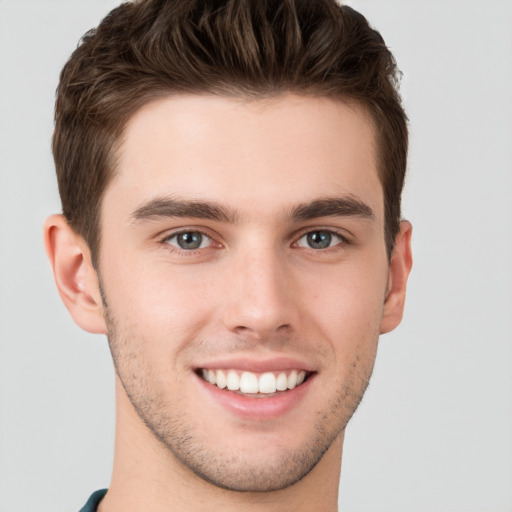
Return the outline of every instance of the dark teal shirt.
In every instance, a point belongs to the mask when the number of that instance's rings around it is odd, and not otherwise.
[[[106,493],[108,489],[102,489],[104,490],[99,490],[93,493],[85,505],[79,512],[96,512],[99,504],[102,499]]]

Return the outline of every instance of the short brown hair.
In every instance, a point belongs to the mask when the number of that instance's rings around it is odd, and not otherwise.
[[[370,114],[376,133],[378,167],[385,200],[385,236],[387,252],[391,254],[401,217],[401,196],[406,168],[408,141],[407,119],[398,93],[399,72],[394,59],[380,35],[361,14],[332,0],[138,0],[122,4],[109,13],[96,29],[88,31],[62,70],[57,93],[53,150],[63,211],[70,226],[87,241],[94,261],[98,254],[100,239],[99,211],[104,191],[115,171],[117,147],[127,121],[142,106],[152,100],[166,95],[184,93],[207,93],[257,98],[292,92],[305,95],[335,97],[356,101]]]

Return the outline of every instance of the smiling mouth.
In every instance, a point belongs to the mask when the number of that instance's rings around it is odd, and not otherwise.
[[[245,371],[241,372],[233,369],[198,369],[197,374],[204,380],[220,389],[225,389],[239,394],[262,398],[268,396],[274,396],[276,393],[290,391],[302,385],[309,377],[312,373],[298,369],[274,372],[256,373]]]

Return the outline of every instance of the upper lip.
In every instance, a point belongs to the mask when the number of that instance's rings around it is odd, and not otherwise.
[[[212,360],[197,365],[195,369],[226,369],[224,370],[232,369],[257,373],[274,372],[284,370],[303,370],[309,372],[317,371],[312,364],[293,357],[285,357],[281,356],[267,359],[256,359],[247,357],[240,358]]]

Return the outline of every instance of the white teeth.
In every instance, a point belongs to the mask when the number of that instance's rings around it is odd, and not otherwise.
[[[278,376],[276,380],[276,389],[279,391],[284,391],[288,388],[287,377],[285,373],[281,372]]]
[[[294,370],[293,370],[288,377],[287,384],[288,389],[293,389],[296,387],[297,383],[297,372]]]
[[[241,377],[240,382],[240,391],[243,393],[258,393],[259,389],[258,382],[258,377],[254,373],[248,372],[244,372]]]
[[[259,393],[276,393],[276,379],[274,374],[270,372],[260,375],[259,382]]]
[[[202,369],[201,372],[203,379],[221,389],[227,389],[231,391],[236,391],[240,390],[242,393],[253,394],[259,393],[266,394],[272,394],[281,391],[291,390],[300,385],[305,381],[307,373],[303,370],[298,371],[294,370],[290,371],[289,375],[283,371],[276,374],[272,372],[268,372],[261,374],[246,371],[241,374],[235,370],[224,370]]]
[[[221,389],[222,389],[226,388],[227,384],[227,378],[225,374],[222,370],[218,370],[216,374],[216,385]]]
[[[233,391],[237,391],[240,387],[240,379],[238,375],[235,371],[230,370],[228,373],[227,378],[227,386],[228,390]]]

